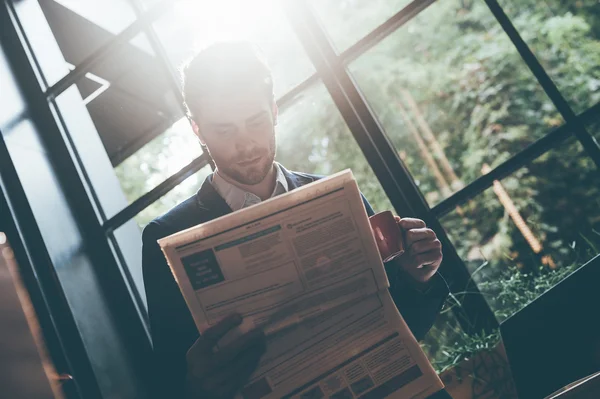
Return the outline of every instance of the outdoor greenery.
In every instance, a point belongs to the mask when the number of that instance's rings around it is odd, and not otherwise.
[[[387,19],[407,5],[412,2],[410,0],[308,0],[308,2],[321,20],[322,24],[327,31],[334,45],[340,53],[342,52],[383,23]]]
[[[349,65],[350,70],[425,197],[432,206],[486,172],[485,166],[494,167],[562,124],[563,120],[483,1],[440,0]],[[535,270],[541,263],[550,268],[582,263],[597,252],[584,237],[593,237],[600,223],[599,176],[597,168],[578,143],[569,140],[442,218],[444,228],[472,272],[485,261],[488,266],[474,276],[476,283],[495,281],[507,270]],[[535,38],[531,45],[574,107],[586,108],[600,100],[600,51],[588,51],[600,45],[596,9],[591,2],[531,1],[506,6],[525,39]],[[362,190],[376,209],[389,209],[389,203],[324,87],[320,84],[304,93],[290,106],[282,111],[279,129],[279,160],[290,168],[326,174],[348,167],[352,168]],[[319,3],[320,14],[324,16],[340,12],[348,25],[331,27],[326,23],[333,18],[323,17],[323,23],[334,38],[350,31],[353,19],[360,19],[370,2],[333,0]],[[498,317],[508,312],[507,304],[489,300]],[[398,9],[381,9],[381,15],[388,17]],[[435,139],[427,138],[428,127]]]
[[[439,0],[347,66],[428,203],[433,206],[565,122],[482,0]],[[570,139],[443,217],[441,223],[473,275],[473,279],[499,320],[505,319],[598,252],[600,224],[600,176],[597,168],[577,141]],[[575,111],[579,113],[600,101],[600,3],[596,0],[502,0],[502,6]],[[391,204],[323,84],[319,81],[281,109],[277,131],[279,148],[277,159],[289,169],[324,174],[351,168],[362,190],[377,210],[391,209]],[[371,29],[398,11],[408,1],[328,0],[312,2],[338,49],[345,49],[367,32],[358,28],[364,19]],[[116,169],[128,199],[133,200],[157,184],[153,176],[164,178],[164,164],[179,158],[177,148],[158,141],[126,161],[127,165]],[[461,353],[468,353],[497,339],[482,337],[465,338],[451,311],[443,313],[424,345],[440,371],[449,365]],[[199,188],[200,178],[186,189],[164,198],[138,218],[140,227]],[[297,63],[306,71],[305,54],[287,51],[285,60],[271,61],[277,64],[276,86],[281,74],[300,75],[293,69]],[[267,58],[276,57],[278,47],[286,44],[273,39]],[[600,125],[590,125],[591,133],[600,138]],[[183,134],[192,134],[188,129],[178,129]],[[409,217],[399,208],[396,213]]]
[[[175,173],[194,159],[202,154],[201,147],[187,120],[181,114],[181,119],[161,134],[149,142],[140,150],[129,157],[115,168],[115,172],[120,182],[128,202],[132,202],[161,183],[167,178]]]
[[[422,345],[423,349],[430,354],[430,359],[435,369],[440,373],[468,359],[479,351],[492,350],[500,341],[499,331],[495,330],[488,334],[482,332],[470,335],[464,332],[457,323],[455,318],[448,318],[450,312],[461,312],[464,298],[470,295],[482,295],[488,298],[495,298],[496,307],[494,313],[499,320],[503,320],[526,306],[579,268],[581,264],[578,260],[581,253],[570,248],[573,262],[560,268],[550,270],[545,264],[528,272],[524,272],[515,266],[508,267],[497,274],[496,278],[478,283],[479,292],[475,292],[468,289],[464,292],[454,293],[448,299],[445,307],[440,316],[443,323],[438,322]],[[476,271],[472,277],[490,267],[489,263],[485,262]],[[596,244],[600,243],[600,233],[593,240]],[[598,251],[587,254],[591,256],[595,255]],[[440,340],[440,335],[445,338]],[[590,244],[594,246],[590,239]]]

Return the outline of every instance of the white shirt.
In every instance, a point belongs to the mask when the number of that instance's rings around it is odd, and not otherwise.
[[[227,181],[219,174],[218,171],[213,174],[212,184],[215,189],[226,202],[233,211],[236,211],[246,207],[260,203],[261,198],[252,193],[248,192],[233,184]],[[276,184],[270,198],[288,192],[288,184],[280,165],[276,162],[273,163],[276,170]]]

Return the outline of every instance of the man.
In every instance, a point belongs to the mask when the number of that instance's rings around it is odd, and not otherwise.
[[[198,54],[183,70],[183,94],[195,132],[204,148],[209,152],[216,166],[215,172],[205,180],[197,194],[150,223],[143,231],[143,269],[157,372],[155,393],[162,398],[192,398],[233,397],[248,380],[266,347],[266,340],[261,331],[254,331],[242,336],[226,347],[215,351],[217,340],[242,322],[240,315],[231,315],[208,330],[200,337],[178,287],[157,244],[158,239],[195,225],[200,224],[312,182],[319,178],[313,175],[289,171],[275,161],[277,112],[270,71],[250,44],[243,42],[226,42],[212,45]],[[442,259],[441,245],[435,234],[420,219],[396,219],[405,232],[407,252],[396,261],[386,266],[391,283],[392,296],[416,338],[421,339],[432,325],[447,294],[447,286],[437,271]],[[375,213],[365,198],[364,203],[369,216]]]

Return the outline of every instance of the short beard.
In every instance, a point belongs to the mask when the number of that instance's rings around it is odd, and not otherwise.
[[[260,149],[256,151],[252,151],[229,161],[220,162],[215,158],[215,163],[217,164],[218,170],[228,177],[241,184],[246,185],[256,185],[263,181],[273,167],[276,151],[276,141],[274,134],[267,149]],[[258,156],[262,157],[260,163],[247,168],[242,168],[235,163],[242,159],[251,159]]]

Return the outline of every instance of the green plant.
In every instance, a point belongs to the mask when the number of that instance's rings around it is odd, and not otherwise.
[[[457,340],[454,345],[451,345],[443,347],[440,352],[443,354],[444,358],[438,361],[434,361],[432,364],[438,373],[441,373],[455,366],[468,359],[476,353],[486,350],[493,350],[500,340],[499,330],[496,330],[490,334],[486,334],[483,332],[477,334],[469,335],[463,332],[460,335],[460,340]]]
[[[580,258],[581,254],[575,251],[575,243],[571,243],[571,250],[575,257],[574,261],[568,265],[553,269],[543,266],[531,271],[523,271],[515,266],[511,266],[496,274],[496,278],[490,280],[477,282],[479,292],[469,290],[449,295],[447,305],[442,312],[442,316],[457,309],[461,312],[463,299],[469,295],[483,295],[492,306],[496,318],[501,321],[509,317],[524,307],[567,277],[581,266]],[[495,330],[488,334],[483,331],[472,335],[466,333],[458,325],[451,327],[454,336],[439,347],[432,359],[432,363],[437,372],[440,373],[453,367],[468,359],[476,353],[494,348],[500,341],[499,331]],[[490,267],[490,263],[486,261],[471,275],[471,283],[477,278],[477,274]],[[596,231],[596,237],[592,238],[586,237],[581,238],[592,248],[596,248],[599,235]],[[589,259],[589,255],[594,256],[597,252],[586,254],[585,259]]]
[[[578,268],[578,264],[574,263],[568,266],[555,269],[550,269],[546,266],[541,266],[536,270],[529,272],[524,272],[515,267],[506,270],[498,280],[482,282],[478,284],[480,291],[485,295],[492,298],[495,304],[495,315],[498,320],[504,320],[524,307],[557,284]]]

